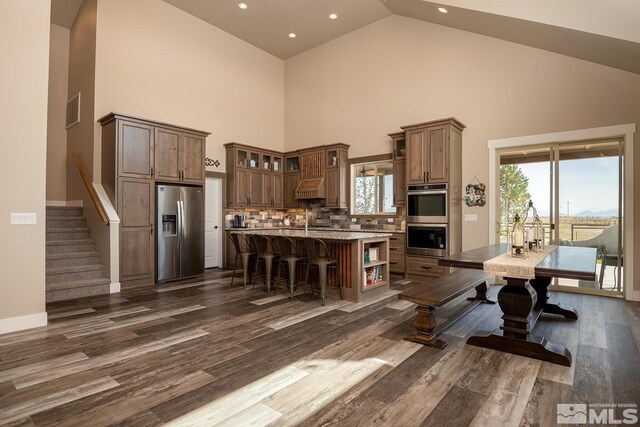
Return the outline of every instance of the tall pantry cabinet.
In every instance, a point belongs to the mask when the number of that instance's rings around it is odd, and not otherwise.
[[[157,230],[155,226],[155,182],[202,186],[205,179],[205,168],[204,163],[207,132],[112,113],[98,120],[102,126],[102,183],[120,218],[120,282],[148,281],[153,280],[155,273],[155,234]]]

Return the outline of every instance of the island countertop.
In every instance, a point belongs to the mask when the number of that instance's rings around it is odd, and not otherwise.
[[[249,229],[229,229],[231,233],[254,234],[268,236],[282,236],[294,238],[313,238],[331,240],[339,240],[352,241],[384,237],[391,237],[393,233],[367,232],[332,231],[328,230],[310,230],[306,232],[302,229],[277,229],[255,228]]]

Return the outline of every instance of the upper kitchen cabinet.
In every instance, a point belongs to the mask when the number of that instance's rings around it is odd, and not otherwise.
[[[117,140],[117,147],[113,151],[118,153],[118,167],[117,172],[119,176],[152,179],[154,172],[154,126],[133,121],[121,120],[118,123],[116,142]]]
[[[451,165],[457,164],[461,151],[461,133],[465,126],[454,118],[416,124],[402,127],[405,132],[406,150],[406,184],[435,183],[449,183]],[[394,159],[396,154],[394,149]]]
[[[298,152],[285,153],[285,164],[283,194],[283,202],[285,208],[300,208],[300,203],[295,194],[297,186],[301,176],[300,167],[300,156]]]
[[[198,184],[204,184],[205,178],[205,166],[206,144],[204,136],[185,133],[180,133],[180,141],[178,153],[178,159],[181,172],[181,181],[185,183]]]
[[[388,134],[392,139],[393,161],[393,206],[396,207],[406,206],[406,139],[405,132],[397,132],[395,133]]]
[[[201,136],[186,133],[171,129],[155,127],[155,178],[157,181],[170,182],[180,182],[203,185],[205,174],[204,160],[205,156],[205,138]]]
[[[205,140],[209,133],[202,131],[112,113],[98,120],[102,127],[102,171],[103,181],[112,182],[116,176],[164,181],[177,181],[200,185],[204,183]]]
[[[329,208],[348,208],[348,203],[347,195],[348,193],[348,152],[349,146],[345,144],[335,144],[326,147],[325,164],[325,206]]]
[[[224,145],[226,150],[227,188],[227,201],[226,206],[230,208],[247,207],[258,207],[262,206],[266,199],[263,195],[263,182],[266,176],[270,176],[271,164],[271,155],[262,152],[254,148],[235,143],[229,143]],[[267,160],[270,164],[265,167],[265,154],[267,154]],[[272,182],[269,181],[265,184],[271,186]]]

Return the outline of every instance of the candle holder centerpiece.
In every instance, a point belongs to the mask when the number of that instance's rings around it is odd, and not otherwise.
[[[525,241],[530,251],[541,252],[544,248],[544,237],[545,231],[542,223],[538,215],[537,210],[534,206],[532,200],[529,200],[526,207],[525,215],[523,221],[523,228],[525,229],[526,235]],[[530,224],[527,224],[527,218],[531,218]]]
[[[528,250],[528,245],[525,244],[526,232],[525,233],[524,223],[521,219],[517,212],[513,220],[513,224],[512,229],[510,234],[511,238],[511,248],[510,250],[511,256],[517,257],[521,257],[526,258]]]

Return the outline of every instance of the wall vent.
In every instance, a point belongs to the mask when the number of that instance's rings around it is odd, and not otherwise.
[[[79,94],[72,98],[67,102],[66,117],[66,128],[69,128],[74,125],[80,123],[80,99],[81,93],[77,93]]]

